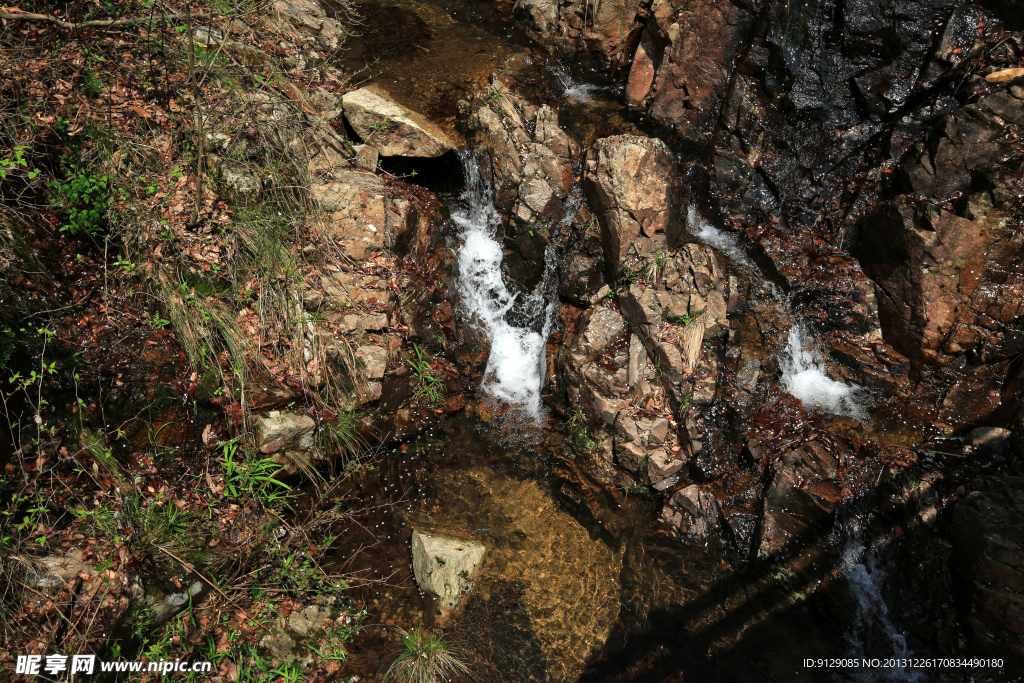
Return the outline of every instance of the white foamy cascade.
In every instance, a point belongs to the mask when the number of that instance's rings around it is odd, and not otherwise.
[[[799,399],[807,407],[838,415],[844,415],[860,420],[865,419],[867,414],[863,404],[864,391],[860,386],[847,384],[830,378],[825,374],[824,367],[813,348],[811,339],[803,323],[798,322],[792,325],[789,331],[785,357],[781,359],[782,383],[790,394]]]
[[[555,66],[549,68],[559,86],[561,86],[561,94],[564,98],[580,104],[589,104],[594,94],[603,91],[608,90],[608,88],[585,82],[577,81],[573,78],[568,68]]]
[[[689,206],[687,212],[687,230],[699,240],[716,248],[728,256],[730,260],[742,265],[755,272],[757,276],[761,277],[747,257],[736,238],[714,227],[699,214],[694,206]],[[772,289],[775,294],[774,285],[766,282]]]
[[[463,310],[468,320],[485,333],[492,344],[481,389],[501,402],[517,407],[529,416],[539,420],[542,414],[541,391],[544,379],[546,340],[549,333],[554,305],[546,301],[539,290],[525,296],[510,292],[502,276],[501,265],[503,254],[501,245],[495,238],[500,226],[498,214],[493,205],[492,190],[481,180],[475,159],[470,154],[462,154],[462,161],[465,171],[466,189],[463,195],[463,206],[452,210],[452,219],[460,229],[462,244],[458,254],[459,282]],[[545,254],[545,282],[554,268],[552,254]]]
[[[866,391],[861,387],[832,379],[825,373],[825,367],[815,349],[813,340],[804,323],[796,322],[791,325],[780,363],[782,371],[782,384],[790,394],[799,399],[807,408],[862,420],[868,417],[864,402]],[[774,284],[765,279],[746,255],[735,237],[716,228],[701,217],[691,205],[687,214],[687,226],[689,231],[700,240],[722,251],[733,262],[743,267],[762,282],[772,295],[787,311],[791,320],[796,318],[789,298],[783,295]]]

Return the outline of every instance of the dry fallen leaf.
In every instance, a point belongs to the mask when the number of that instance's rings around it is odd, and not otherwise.
[[[209,447],[212,442],[214,441],[215,437],[212,426],[211,424],[207,424],[202,433],[202,441],[205,446]]]
[[[1015,79],[1016,78],[1024,76],[1024,68],[1017,67],[994,72],[986,76],[985,80],[990,83],[1005,83]]]

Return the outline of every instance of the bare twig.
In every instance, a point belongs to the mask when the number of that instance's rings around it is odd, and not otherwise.
[[[242,607],[234,600],[221,590],[215,583],[200,572],[190,563],[182,559],[162,546],[156,545],[157,548],[179,563],[184,569],[197,575],[201,580],[212,588],[239,611],[245,619],[252,621],[260,628],[270,633],[270,629],[254,618]]]
[[[117,19],[101,20],[92,20],[81,22],[70,22],[64,21],[54,16],[23,12],[13,12],[6,10],[0,10],[0,19],[28,21],[42,21],[54,24],[68,30],[76,30],[84,28],[124,26],[149,22],[156,18],[167,20],[177,20],[186,18],[188,14],[166,14],[143,17],[125,17]],[[208,19],[219,15],[209,12],[207,13],[191,15],[191,19]]]

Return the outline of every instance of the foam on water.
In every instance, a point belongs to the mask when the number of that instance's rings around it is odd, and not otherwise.
[[[859,420],[868,417],[862,402],[864,390],[860,387],[833,380],[825,374],[823,366],[811,348],[811,341],[803,323],[795,323],[790,328],[784,356],[781,360],[782,372],[782,383],[790,394],[799,399],[807,407],[824,411],[832,414],[848,416]]]
[[[514,406],[532,418],[539,419],[543,413],[540,393],[544,380],[546,340],[550,331],[553,304],[546,302],[539,291],[524,296],[510,292],[502,276],[501,265],[503,255],[501,244],[494,238],[500,226],[498,215],[493,206],[491,190],[480,178],[475,159],[468,154],[462,156],[467,188],[463,195],[464,206],[452,210],[452,218],[459,227],[463,243],[458,253],[459,285],[464,313],[470,322],[484,332],[492,344],[481,389],[501,402]],[[546,270],[551,271],[551,259],[549,255],[546,259]]]

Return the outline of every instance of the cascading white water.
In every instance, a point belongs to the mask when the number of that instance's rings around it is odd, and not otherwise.
[[[856,385],[851,385],[831,379],[825,374],[823,366],[813,350],[812,343],[804,324],[799,322],[792,325],[789,331],[785,357],[781,359],[782,383],[790,394],[799,399],[805,406],[832,414],[848,416],[859,420],[866,419],[867,413],[862,403],[864,390]]]
[[[840,566],[841,574],[846,581],[857,608],[847,625],[847,634],[851,648],[850,655],[859,658],[881,656],[869,652],[867,640],[872,633],[880,633],[891,645],[891,651],[881,653],[882,658],[900,660],[911,656],[905,637],[897,628],[890,615],[883,593],[886,575],[877,554],[864,546],[862,525],[855,519],[849,519],[844,523],[837,525],[837,530],[845,540]],[[912,682],[920,680],[919,673],[900,667],[885,669],[886,680]],[[877,680],[877,675],[882,672],[876,670],[864,673],[865,680]]]
[[[551,73],[553,74],[557,83],[561,86],[562,92],[562,97],[580,104],[588,104],[595,93],[607,90],[607,88],[590,83],[577,81],[573,78],[568,68],[555,66],[550,68]]]
[[[687,211],[687,228],[690,233],[699,240],[716,248],[728,256],[730,260],[744,266],[759,278],[763,279],[749,260],[735,237],[716,228],[707,221],[703,219],[694,207],[690,206]],[[766,281],[767,285],[776,293],[774,286]]]
[[[780,359],[783,385],[790,394],[797,398],[808,408],[833,414],[846,416],[861,420],[866,419],[867,412],[864,406],[865,390],[859,386],[844,383],[830,378],[815,350],[813,341],[804,323],[797,322],[791,325],[783,355]],[[791,319],[795,318],[789,298],[781,294],[774,284],[763,278],[745,254],[736,238],[715,228],[702,218],[691,206],[687,214],[687,228],[695,237],[725,253],[732,261],[740,265],[763,282],[772,295],[787,311]]]
[[[501,273],[502,247],[495,237],[500,226],[498,214],[493,205],[492,191],[481,179],[475,159],[468,153],[461,156],[467,186],[462,197],[463,205],[452,211],[452,219],[460,229],[462,244],[458,254],[459,282],[463,311],[469,321],[485,333],[492,345],[481,387],[486,393],[537,420],[543,415],[541,393],[545,370],[546,339],[550,331],[554,304],[546,301],[540,289],[528,295],[515,294],[509,291]],[[553,254],[546,254],[544,282],[548,280],[553,267]]]

